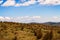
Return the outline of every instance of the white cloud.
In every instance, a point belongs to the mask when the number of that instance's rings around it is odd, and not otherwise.
[[[60,5],[60,0],[38,0],[38,2],[42,5]]]
[[[23,3],[16,3],[15,0],[7,0],[6,2],[1,5],[2,6],[15,6],[15,7],[19,6],[17,7],[22,6],[28,6],[32,4],[35,4],[37,2],[34,0],[30,0]],[[23,0],[23,1],[24,1],[25,0]]]
[[[19,4],[18,2],[15,6],[28,6],[32,4],[35,4],[37,2],[34,0],[29,0],[29,1],[22,3]]]
[[[60,17],[56,16],[53,16],[51,19],[51,21],[56,22],[60,22]]]
[[[47,17],[35,16],[27,16],[15,17],[4,17],[0,16],[0,21],[5,21],[18,22],[26,23],[33,22],[40,22],[38,23],[47,22],[60,22],[60,17],[55,16],[53,17]]]
[[[0,16],[0,20],[4,20],[4,17]]]
[[[42,17],[38,16],[27,16],[15,17],[10,18],[12,17],[2,17],[1,15],[0,20],[1,21],[7,21],[18,22],[26,22],[24,23],[30,22],[34,22],[32,21],[36,22],[38,18],[39,19]]]
[[[54,15],[53,19],[59,19],[59,17],[55,16]]]
[[[32,18],[38,19],[42,18],[39,16],[33,16]]]
[[[0,5],[3,1],[4,0],[1,0],[0,3]]]
[[[12,18],[9,17],[5,17],[6,20],[10,20]]]
[[[11,17],[4,17],[0,16],[0,21],[11,21],[12,20]]]
[[[0,6],[14,6],[15,4],[15,0],[8,0],[3,4]]]
[[[1,5],[2,6],[13,6],[17,7],[24,6],[30,6],[28,5],[39,3],[41,5],[60,5],[60,0],[36,0],[38,1],[34,0],[30,0],[28,1],[22,0],[23,3],[16,3],[15,0],[7,0],[6,2]],[[0,1],[1,4],[3,1]]]

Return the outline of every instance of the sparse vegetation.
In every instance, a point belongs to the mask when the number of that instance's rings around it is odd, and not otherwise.
[[[60,40],[60,26],[55,26],[43,24],[35,23],[27,23],[29,24],[25,23],[21,23],[9,22],[0,22],[0,40]]]

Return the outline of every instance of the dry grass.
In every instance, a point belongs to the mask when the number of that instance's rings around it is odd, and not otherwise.
[[[60,40],[60,27],[56,26],[47,25],[43,24],[31,23],[27,24],[25,23],[21,23],[7,22],[0,22],[0,40]]]

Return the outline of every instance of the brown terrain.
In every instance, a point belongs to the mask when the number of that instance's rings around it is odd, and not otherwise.
[[[52,25],[40,23],[22,23],[8,22],[0,22],[0,40],[60,40],[60,26],[56,25]]]

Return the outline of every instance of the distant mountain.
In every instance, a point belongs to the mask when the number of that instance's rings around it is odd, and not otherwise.
[[[60,22],[44,22],[46,23],[42,23],[45,24],[55,26],[60,26]]]
[[[41,23],[35,22],[31,22],[27,24],[43,24],[55,26],[60,26],[60,22],[49,22]],[[2,21],[0,21],[0,22],[4,22]],[[19,22],[14,22],[17,23]],[[7,22],[6,20],[5,22]]]

